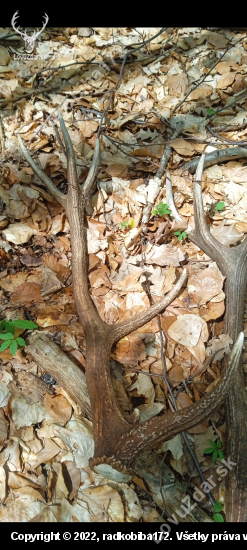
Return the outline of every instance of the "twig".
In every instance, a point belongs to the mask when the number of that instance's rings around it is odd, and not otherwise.
[[[176,412],[178,409],[177,403],[173,393],[169,382],[167,376],[166,366],[164,356],[164,351],[163,332],[160,319],[160,315],[157,315],[157,319],[159,330],[160,339],[161,345],[161,358],[163,373],[162,377],[166,384],[171,397],[174,408]],[[200,477],[203,483],[207,483],[206,482],[198,461],[191,447],[186,434],[183,430],[181,434],[192,458],[198,471]],[[145,271],[146,283],[146,290],[151,306],[154,302],[149,287],[149,282]],[[207,494],[212,506],[214,506],[215,501],[210,491]]]
[[[238,145],[236,146],[243,145],[247,145],[247,141],[238,141],[230,140],[226,138],[223,138],[217,134],[217,133],[213,131],[209,125],[206,126],[206,127],[209,132],[215,137],[221,141],[225,143],[227,143],[233,145]]]
[[[206,117],[208,121],[209,120],[213,118],[220,112],[232,106],[244,98],[247,94],[247,90],[242,91],[237,98],[236,96],[231,102],[227,103],[222,107],[217,109],[212,115],[209,115]]]

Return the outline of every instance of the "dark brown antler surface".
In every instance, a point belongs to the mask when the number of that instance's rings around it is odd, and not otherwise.
[[[72,251],[72,268],[74,300],[86,336],[86,378],[91,404],[95,443],[95,454],[89,465],[95,470],[114,480],[125,481],[133,471],[139,456],[162,441],[167,440],[183,430],[191,428],[210,415],[215,408],[223,402],[233,381],[243,342],[243,332],[238,338],[230,356],[228,366],[220,382],[205,398],[189,407],[166,416],[153,419],[135,426],[124,417],[118,405],[111,381],[110,368],[110,353],[112,345],[149,321],[166,308],[174,299],[184,283],[186,276],[186,269],[171,292],[157,304],[126,321],[113,325],[107,324],[101,319],[89,293],[88,282],[88,259],[86,229],[84,225],[84,206],[93,182],[99,161],[99,137],[96,144],[93,162],[87,181],[80,190],[77,178],[74,150],[62,116],[59,115],[61,128],[66,148],[68,163],[68,192],[67,197],[59,192],[51,181],[34,163],[19,138],[20,145],[26,159],[53,196],[64,206],[69,220]],[[69,389],[70,380],[68,379],[67,388]]]
[[[226,309],[224,321],[224,332],[230,335],[234,342],[243,327],[244,317],[244,306],[247,277],[247,238],[238,246],[231,248],[223,245],[216,240],[210,232],[205,219],[202,200],[201,183],[205,155],[202,155],[196,173],[196,180],[194,184],[194,208],[195,230],[189,234],[189,238],[216,262],[222,273],[226,278],[225,288],[226,300]],[[240,354],[237,370],[237,374],[228,396],[226,406],[227,410],[228,442],[227,455],[235,464],[229,472],[227,479],[226,503],[227,507],[226,517],[228,521],[247,522],[247,436],[247,400],[241,356]]]

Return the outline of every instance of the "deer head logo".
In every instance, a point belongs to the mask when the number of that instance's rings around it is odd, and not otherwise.
[[[16,11],[12,18],[11,23],[11,24],[13,28],[17,33],[21,35],[25,43],[25,49],[28,53],[32,53],[34,48],[35,42],[39,34],[43,31],[47,24],[49,18],[48,17],[46,13],[44,14],[45,18],[42,29],[38,31],[37,32],[33,31],[33,34],[30,36],[27,35],[26,30],[24,33],[19,30],[20,26],[16,27],[16,21],[18,17],[18,11]]]

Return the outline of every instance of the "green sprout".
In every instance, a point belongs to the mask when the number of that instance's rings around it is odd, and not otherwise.
[[[214,209],[216,210],[214,211],[222,211],[225,207],[225,203],[222,201],[221,201],[217,203]]]
[[[176,235],[179,241],[183,241],[182,240],[187,238],[188,234],[187,232],[183,232],[177,231],[173,234]]]
[[[23,320],[13,320],[8,320],[10,321],[2,320],[0,324],[0,332],[3,328],[4,331],[0,333],[0,340],[4,340],[0,346],[0,353],[8,348],[9,348],[12,356],[14,356],[18,348],[18,345],[23,347],[26,345],[24,339],[20,337],[14,338],[14,332],[15,328],[28,329],[33,329],[39,326],[31,321]]]
[[[120,225],[122,229],[127,229],[125,228],[129,227],[133,228],[134,220],[133,218],[130,222],[128,221],[120,222]]]
[[[224,522],[224,519],[220,512],[222,511],[222,506],[221,502],[217,501],[214,505],[214,513],[213,518],[215,522]]]
[[[216,111],[215,110],[211,108],[207,108],[206,111],[207,109],[207,113],[208,115],[212,115],[216,114]]]
[[[164,203],[161,201],[155,208],[151,213],[155,215],[155,216],[159,215],[161,218],[163,215],[167,215],[171,214],[171,210],[169,209],[168,205]]]
[[[211,447],[204,450],[204,454],[209,454],[213,453],[212,456],[212,460],[215,461],[218,457],[221,459],[225,458],[221,449],[222,444],[221,443],[220,439],[216,439],[218,440],[215,442],[214,442],[210,439],[209,438],[209,442],[211,446]]]

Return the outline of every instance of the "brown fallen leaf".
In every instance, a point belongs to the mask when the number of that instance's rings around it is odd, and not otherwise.
[[[207,349],[207,350],[211,350],[211,354],[218,350],[221,350],[215,355],[214,359],[214,362],[222,360],[225,353],[228,355],[230,353],[230,349],[229,344],[233,344],[233,341],[228,334],[222,334],[217,338],[213,338],[209,341],[209,345]]]
[[[208,337],[207,326],[204,320],[200,317],[196,315],[192,314],[186,314],[178,317],[177,321],[174,322],[169,328],[167,332],[170,337],[177,342],[187,347],[193,347],[197,345],[203,330],[204,334],[203,341],[207,335]]]
[[[63,313],[55,306],[47,306],[41,310],[38,311],[38,315],[36,321],[36,323],[40,326],[44,328],[56,325],[64,325],[68,324],[71,319],[72,315]]]
[[[169,91],[169,94],[176,97],[180,97],[184,95],[188,84],[188,78],[186,73],[180,73],[180,74],[168,76],[167,79],[166,83],[168,87]]]
[[[222,276],[216,264],[214,264],[209,267],[200,271],[189,276],[188,283],[188,292],[190,299],[194,301],[197,305],[201,305],[205,304],[215,296],[217,296],[222,290],[223,284],[225,277]]]
[[[191,92],[191,93],[188,98],[188,99],[192,101],[193,100],[204,99],[204,98],[209,96],[212,95],[212,87],[205,83],[203,84]]]
[[[41,302],[43,301],[43,297],[41,295],[41,285],[37,283],[31,282],[25,282],[16,288],[11,296],[11,301],[14,302],[19,302],[25,304],[30,304],[33,302]]]
[[[146,259],[145,264],[156,264],[160,266],[172,265],[176,267],[180,266],[180,262],[184,260],[185,256],[181,249],[171,245],[172,244],[163,244],[159,246],[154,245],[150,251],[146,255]]]
[[[187,141],[181,138],[182,139],[177,139],[172,141],[171,143],[171,147],[180,155],[191,156],[195,153],[195,150],[193,146]]]
[[[64,286],[56,276],[52,269],[48,268],[49,267],[44,267],[42,270],[42,289],[41,296],[44,297],[54,293],[55,292],[59,290]]]
[[[179,392],[178,397],[177,395],[177,400],[182,408],[188,407],[188,406],[192,405],[193,402],[192,401],[188,394],[184,392]],[[192,428],[187,431],[190,433],[202,433],[207,431],[207,421],[205,421]]]
[[[220,302],[209,302],[206,309],[203,309],[199,311],[200,317],[206,321],[217,319],[222,316],[225,310],[225,304],[224,300]]]
[[[116,348],[116,359],[120,362],[124,364],[128,364],[136,365],[139,361],[143,361],[146,357],[146,349],[142,339],[135,335],[130,335],[122,339],[117,343]]]
[[[181,383],[183,380],[184,379],[183,372],[182,368],[179,366],[173,366],[169,371],[169,380],[171,384],[173,387]]]
[[[21,263],[27,266],[28,267],[34,267],[38,266],[42,264],[42,258],[40,258],[36,256],[27,255],[23,255],[20,259]]]
[[[225,88],[229,86],[234,82],[235,78],[235,73],[233,72],[229,72],[222,75],[217,82],[217,89],[221,89]]]
[[[210,231],[215,238],[221,243],[225,245],[225,246],[236,245],[239,241],[244,235],[243,233],[239,233],[239,232],[235,230],[235,224],[230,225],[227,226],[225,225],[226,221],[225,219],[217,226],[211,226]]]
[[[49,268],[55,273],[62,284],[64,284],[70,274],[70,269],[62,264],[61,261],[56,258],[51,254],[45,253],[42,257],[44,265]]]
[[[64,425],[70,420],[72,413],[72,407],[65,397],[61,395],[56,395],[54,396],[46,393],[44,397],[44,405],[47,412],[55,421]]]

